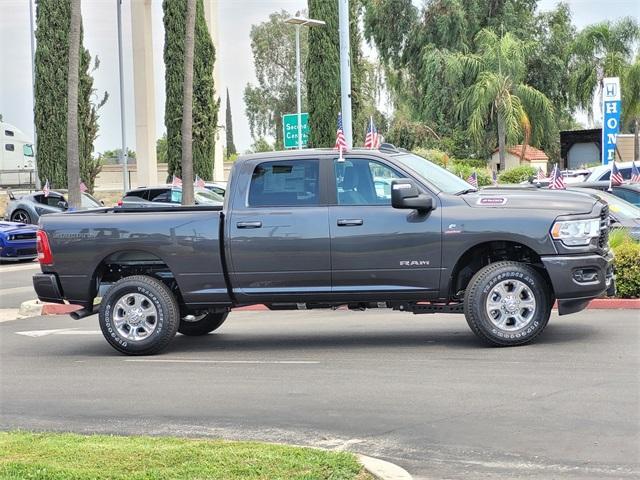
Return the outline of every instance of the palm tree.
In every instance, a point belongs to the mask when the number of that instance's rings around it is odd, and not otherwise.
[[[71,13],[69,39],[67,101],[67,169],[68,201],[69,207],[76,209],[80,207],[81,203],[80,180],[79,149],[78,124],[78,100],[79,78],[80,40],[81,18],[81,0],[70,0]]]
[[[630,65],[623,71],[621,79],[622,101],[622,125],[629,130],[633,130],[634,134],[634,160],[640,161],[640,53],[636,58],[634,63]]]
[[[461,79],[470,84],[463,92],[457,106],[457,115],[467,121],[469,134],[478,145],[482,144],[489,122],[495,122],[497,131],[500,166],[501,171],[505,168],[505,152],[507,144],[515,144],[521,141],[525,145],[531,141],[538,143],[553,129],[554,121],[553,107],[550,101],[543,93],[524,83],[526,72],[526,61],[530,46],[509,33],[499,36],[491,30],[483,29],[475,37],[477,51],[473,54],[450,54],[446,60],[447,78],[455,83]]]
[[[182,205],[194,205],[193,164],[193,158],[192,153],[193,145],[192,138],[193,116],[193,70],[195,37],[196,0],[187,0],[186,19],[184,68],[183,87],[183,100],[181,133],[182,151],[181,166],[183,182],[182,185]]]
[[[634,44],[640,37],[640,29],[636,20],[629,17],[614,23],[607,21],[585,27],[576,37],[572,49],[571,75],[569,85],[569,91],[576,106],[587,112],[591,123],[593,123],[593,105],[595,96],[601,94],[601,82],[604,77],[621,77],[631,61],[634,54]],[[624,93],[625,87],[623,83],[620,88]]]

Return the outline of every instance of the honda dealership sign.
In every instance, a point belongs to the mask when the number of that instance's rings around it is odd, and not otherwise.
[[[615,159],[617,134],[618,134],[620,125],[621,103],[620,82],[618,77],[603,78],[603,116],[602,139],[602,163],[606,164]]]

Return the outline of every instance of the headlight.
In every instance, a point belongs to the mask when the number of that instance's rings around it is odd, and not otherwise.
[[[588,245],[592,239],[600,236],[600,218],[593,219],[578,220],[564,221],[559,221],[555,222],[551,230],[551,234],[554,239],[561,240],[566,246],[579,246]]]

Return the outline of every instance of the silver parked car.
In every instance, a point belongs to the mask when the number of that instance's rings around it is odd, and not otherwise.
[[[15,222],[30,224],[37,224],[41,215],[52,213],[57,213],[66,211],[68,207],[66,196],[68,190],[51,190],[47,197],[43,191],[38,191],[28,194],[16,197],[13,192],[8,191],[9,201],[5,215],[6,219]],[[81,196],[81,209],[87,209],[100,208],[104,205],[89,194],[85,192]]]

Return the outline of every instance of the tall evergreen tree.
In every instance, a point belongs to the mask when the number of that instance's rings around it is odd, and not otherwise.
[[[335,141],[337,116],[341,109],[340,92],[339,22],[338,1],[308,0],[309,18],[326,21],[324,26],[311,28],[308,34],[309,52],[307,62],[307,87],[310,133],[309,145],[316,147],[329,147],[334,145]],[[362,124],[360,110],[362,102],[360,94],[362,80],[364,73],[362,68],[358,22],[360,7],[360,0],[350,0],[350,41],[352,81],[351,86],[354,144],[358,143],[363,135],[357,125]]]
[[[49,180],[51,186],[64,189],[67,185],[67,166],[66,161],[67,141],[67,104],[68,48],[71,11],[70,0],[38,0],[36,11],[36,32],[37,46],[35,56],[35,105],[34,112],[37,137],[36,151],[39,175],[42,182]],[[100,167],[98,160],[93,158],[93,145],[98,132],[98,111],[108,98],[106,92],[98,103],[92,103],[92,98],[96,96],[91,73],[100,66],[97,57],[92,67],[92,60],[88,51],[82,47],[82,30],[80,36],[79,83],[78,107],[79,157],[81,177],[91,192]]]
[[[196,6],[193,87],[193,173],[206,180],[212,179],[215,150],[215,132],[217,125],[219,102],[215,100],[215,91],[213,79],[213,67],[215,60],[215,50],[205,21],[203,0],[196,0]],[[186,14],[187,0],[163,0],[165,36],[164,52],[166,101],[165,106],[165,124],[167,131],[167,155],[169,175],[182,176],[181,160],[182,150],[181,127],[182,121]]]
[[[226,139],[226,154],[228,158],[237,153],[236,148],[234,143],[233,132],[232,114],[231,111],[229,91],[227,87],[226,94],[226,119],[225,123]]]

